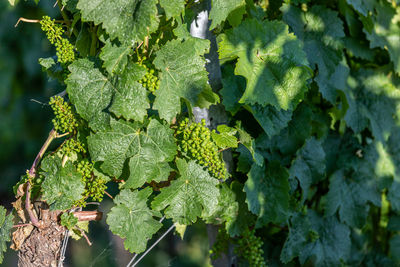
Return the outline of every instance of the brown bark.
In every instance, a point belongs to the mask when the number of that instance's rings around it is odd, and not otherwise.
[[[40,266],[47,267],[45,266],[57,267],[60,256],[60,252],[65,232],[65,228],[58,223],[58,219],[59,211],[42,210],[41,223],[43,223],[43,227],[39,228],[35,227],[30,234],[24,241],[19,249],[18,256],[19,257],[18,264],[19,267],[35,267]]]

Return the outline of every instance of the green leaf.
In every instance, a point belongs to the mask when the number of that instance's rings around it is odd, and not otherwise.
[[[269,149],[271,148],[279,150],[281,154],[286,155],[291,155],[295,153],[304,144],[305,140],[311,136],[312,114],[311,108],[305,104],[300,104],[293,113],[292,120],[288,123],[288,127],[282,130],[279,134],[274,136],[270,139],[266,134],[260,136],[257,141],[257,147],[261,149]]]
[[[286,264],[293,260],[293,258],[299,255],[302,250],[304,246],[309,240],[309,235],[311,228],[311,226],[307,216],[300,213],[295,213],[290,220],[289,229],[289,233],[285,242],[282,249],[280,256],[281,261]]]
[[[106,221],[113,233],[124,239],[124,247],[132,253],[142,253],[146,248],[147,242],[163,225],[152,217],[161,217],[160,213],[149,209],[147,205],[147,201],[152,192],[151,188],[146,188],[139,191],[138,190],[132,191],[128,189],[123,190],[115,197],[114,202],[116,204],[107,215]]]
[[[62,159],[57,156],[48,156],[42,160],[41,166],[42,172],[45,178],[42,184],[42,194],[43,200],[45,200],[52,210],[65,210],[71,208],[75,202],[81,199],[85,189],[85,187],[81,179],[82,177],[80,173],[75,168],[71,161],[67,160],[64,166],[62,166]]]
[[[103,130],[107,128],[104,123],[107,119],[107,114],[103,110],[107,108],[111,100],[114,87],[110,82],[98,69],[94,67],[94,63],[86,59],[78,59],[68,66],[71,73],[65,81],[67,88],[67,92],[71,101],[75,107],[80,116],[89,122],[89,126],[96,130]]]
[[[235,75],[240,75],[246,78],[247,82],[246,89],[239,102],[253,105],[257,103],[264,106],[268,104],[272,105],[278,109],[294,109],[299,102],[303,99],[304,92],[307,91],[307,81],[311,76],[306,56],[302,49],[302,43],[292,34],[288,33],[288,27],[284,23],[277,21],[266,21],[261,22],[257,20],[251,19],[243,22],[238,26],[222,35],[219,44],[219,49],[220,59],[224,61],[238,58],[235,71]]]
[[[264,107],[256,104],[257,105],[249,106],[250,111],[268,136],[271,137],[280,133],[280,131],[286,127],[292,118],[292,111],[288,110],[279,110],[272,106],[268,105]]]
[[[154,102],[154,108],[159,111],[160,117],[170,122],[175,115],[181,111],[181,99],[185,99],[195,106],[199,95],[205,88],[209,88],[208,81],[208,74],[205,68],[205,60],[203,56],[209,49],[209,41],[195,38],[190,38],[184,41],[176,40],[170,41],[156,53],[156,57],[153,63],[161,72],[159,73],[160,81],[160,88],[155,92],[156,98]]]
[[[180,15],[184,9],[185,1],[186,0],[160,0],[160,4],[163,9],[164,9],[166,14],[166,18],[168,19],[172,17],[176,17]]]
[[[350,236],[350,230],[346,225],[339,223],[335,216],[331,217],[323,218],[311,210],[309,210],[307,216],[297,214],[292,218],[288,238],[287,238],[281,253],[281,260],[285,263],[291,261],[294,257],[299,256],[299,260],[302,265],[319,266],[340,266],[342,262],[346,261],[350,254],[351,245]]]
[[[77,8],[81,10],[82,19],[85,21],[92,21],[97,25],[101,23],[103,27],[112,39],[118,38],[122,42],[131,46],[132,41],[137,42],[144,39],[144,37],[149,35],[158,28],[159,20],[157,16],[157,6],[158,0],[126,0],[122,1],[116,0],[93,0],[89,1],[83,0],[79,0]]]
[[[364,26],[363,30],[366,34],[367,38],[370,42],[370,48],[380,47],[386,49],[389,53],[391,60],[394,65],[394,69],[397,74],[400,74],[400,25],[394,21],[398,20],[399,13],[398,9],[395,9],[392,4],[384,1],[380,2],[377,2],[375,6],[375,11],[371,17],[366,18],[362,19]],[[369,25],[373,25],[370,29]]]
[[[136,188],[141,186],[146,182],[167,180],[171,169],[168,162],[174,159],[177,148],[173,136],[173,130],[154,119],[150,121],[146,132],[142,131],[139,125],[125,122],[121,120],[117,121],[111,121],[111,130],[94,134],[88,137],[88,143],[91,156],[94,161],[103,161],[101,168],[104,172],[112,176],[119,177],[122,173],[123,166],[126,160],[129,159],[129,167],[130,173],[124,186],[130,188]]]
[[[397,235],[392,236],[390,240],[390,253],[394,259],[398,262],[400,261],[400,236],[399,234],[395,234]]]
[[[374,0],[346,0],[347,3],[352,6],[356,11],[360,13],[364,16],[368,16],[368,12],[373,11],[375,2],[377,2]]]
[[[143,122],[144,118],[147,114],[147,111],[150,107],[147,90],[137,81],[145,74],[145,70],[143,67],[133,63],[128,63],[128,64],[123,73],[119,78],[118,84],[115,88],[115,95],[111,106],[109,110],[113,113],[118,117],[123,117],[128,120],[132,119],[133,120]]]
[[[289,191],[290,189],[288,180],[289,176],[287,169],[283,167],[277,162],[270,162],[267,167],[263,166],[261,167],[254,163],[248,175],[248,179],[245,184],[244,189],[246,193],[247,197],[246,201],[250,211],[258,216],[256,226],[259,227],[266,225],[270,222],[275,223],[282,223],[287,219],[289,210]]]
[[[400,211],[400,196],[398,192],[400,192],[400,182],[396,181],[393,181],[392,185],[390,186],[388,195],[388,199],[390,202],[392,208],[396,211]]]
[[[229,229],[236,218],[239,210],[239,205],[236,201],[236,195],[229,187],[226,183],[222,183],[219,187],[219,195],[217,208],[213,210],[213,213],[203,212],[202,217],[205,222],[209,224],[214,224],[218,225],[226,222],[226,228]]]
[[[219,148],[225,149],[226,148],[236,148],[238,145],[238,141],[236,137],[234,135],[236,134],[236,130],[233,128],[229,127],[225,125],[220,125],[216,128],[219,132],[220,133],[212,132],[211,135],[213,140]]]
[[[298,38],[304,42],[304,50],[310,63],[314,70],[318,67],[318,73],[315,79],[319,86],[321,92],[326,99],[334,103],[336,99],[336,89],[343,89],[341,81],[346,79],[340,76],[341,80],[337,80],[332,77],[336,72],[341,72],[341,69],[337,69],[340,61],[342,60],[342,53],[340,49],[342,46],[342,38],[345,36],[343,28],[343,23],[338,16],[337,12],[322,6],[314,5],[306,12],[302,11],[301,9],[285,3],[281,8],[283,15],[283,19],[292,29]]]
[[[244,0],[232,0],[228,1],[224,0],[212,0],[212,5],[209,17],[211,21],[211,23],[210,30],[214,29],[217,25],[221,24],[221,22],[225,21],[231,12],[235,13],[235,17],[237,19],[241,19],[243,16],[245,12],[246,1]],[[236,12],[236,10],[239,12]]]
[[[256,146],[255,141],[251,136],[251,135],[244,130],[241,126],[241,122],[237,122],[236,128],[239,134],[239,140],[242,146],[243,145],[248,150],[251,155],[253,161],[260,166],[262,166],[264,161],[263,156],[256,152]]]
[[[6,242],[9,242],[11,239],[11,231],[13,227],[13,223],[14,217],[11,212],[10,214],[6,216],[6,214],[7,210],[2,206],[0,206],[0,264],[1,264],[4,258],[4,252],[6,252],[7,248]]]
[[[350,177],[346,177],[343,170],[339,170],[331,176],[330,181],[329,191],[327,195],[326,210],[326,215],[329,216],[333,215],[338,209],[339,211],[340,220],[350,226],[360,228],[364,226],[369,209],[368,202],[372,195],[376,194],[371,189],[368,182],[363,179],[359,181],[355,182]]]
[[[238,112],[242,105],[239,102],[240,99],[244,92],[246,85],[246,80],[242,76],[238,76],[234,75],[234,68],[230,63],[229,65],[225,64],[222,68],[222,78],[221,80],[223,88],[219,92],[222,97],[222,102],[226,110],[230,112],[234,115]]]
[[[308,217],[311,224],[311,229],[320,236],[315,242],[309,242],[302,247],[299,257],[300,262],[302,265],[309,261],[312,266],[338,266],[349,257],[351,248],[350,231],[346,225],[339,223],[335,216],[332,217],[322,218],[313,211],[308,211]]]
[[[131,46],[117,46],[112,44],[110,40],[108,40],[105,45],[102,49],[100,54],[100,58],[104,61],[103,66],[111,76],[113,73],[120,74],[124,71],[124,70],[128,62],[128,57],[129,53],[131,50]]]
[[[322,147],[321,142],[317,140],[313,137],[307,139],[305,144],[301,149],[297,151],[296,155],[296,159],[294,160],[290,169],[290,177],[292,180],[295,176],[299,181],[301,187],[303,191],[303,202],[307,197],[309,188],[312,184],[316,183],[324,178],[325,170],[325,153]]]
[[[225,225],[226,230],[228,234],[232,237],[239,236],[247,229],[249,225],[254,225],[256,218],[248,209],[248,205],[246,203],[246,195],[243,190],[243,185],[237,181],[233,181],[230,186],[231,190],[234,192],[236,201],[238,205],[237,213],[233,217],[229,216]],[[234,205],[236,206],[236,202]]]
[[[39,58],[39,63],[43,68],[47,70],[48,69],[52,67],[52,66],[56,64],[55,60],[51,57],[47,58]]]
[[[351,55],[352,56],[356,57],[370,61],[374,61],[374,51],[369,48],[369,45],[366,44],[360,40],[355,38],[347,37],[344,40],[344,44],[346,49]]]
[[[203,212],[206,214],[212,214],[217,208],[218,203],[219,191],[216,185],[219,183],[218,180],[210,176],[208,172],[204,170],[201,166],[192,161],[187,162],[182,159],[177,159],[176,163],[179,171],[180,177],[172,182],[170,186],[161,189],[161,193],[157,196],[155,198],[152,203],[152,208],[156,210],[161,210],[165,209],[164,213],[167,218],[172,218],[174,222],[188,225],[197,221],[197,217],[201,216]]]
[[[60,220],[61,225],[65,226],[67,229],[71,230],[76,226],[78,222],[78,218],[73,215],[75,214],[67,212],[66,212],[61,215],[61,222]]]
[[[392,83],[391,78],[381,72],[377,71],[360,69],[349,81],[349,85],[345,92],[349,107],[344,118],[347,124],[351,127],[354,132],[359,133],[367,127],[371,127],[370,128],[374,137],[381,141],[386,141],[395,125],[395,121],[394,119],[397,114],[396,110],[399,106],[398,99],[398,90]]]

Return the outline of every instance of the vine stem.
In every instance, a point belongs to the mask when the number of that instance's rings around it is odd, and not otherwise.
[[[31,207],[31,203],[30,199],[31,195],[31,184],[30,180],[36,176],[36,173],[37,167],[45,152],[53,140],[58,137],[58,135],[54,128],[50,131],[49,135],[47,139],[41,148],[34,161],[28,173],[28,177],[30,178],[27,182],[25,208],[33,225],[41,229],[41,225],[38,220]]]
[[[29,19],[22,17],[20,17],[14,27],[17,27],[22,20],[22,22],[31,23],[38,23],[42,20],[36,19]],[[55,22],[59,23],[63,23],[65,21],[63,20],[55,20]]]
[[[23,227],[31,225],[30,223],[26,223],[24,224],[19,224],[13,225],[13,228]]]
[[[77,221],[98,221],[102,219],[102,217],[103,213],[99,211],[76,211],[74,212],[71,213],[79,220]]]
[[[48,137],[36,157],[29,171],[29,176],[32,178],[36,176],[36,169],[39,163],[45,152],[49,146],[52,141],[58,136],[57,133],[54,128],[50,131],[50,132]],[[60,137],[63,136],[62,134]]]
[[[104,191],[104,195],[105,194],[111,199],[115,199],[106,191]]]

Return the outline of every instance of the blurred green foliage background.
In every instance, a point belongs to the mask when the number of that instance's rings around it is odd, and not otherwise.
[[[39,19],[45,14],[57,19],[60,15],[58,7],[54,7],[54,1],[43,0],[37,5],[32,1],[22,1],[15,7],[11,7],[7,0],[2,0],[0,4],[0,180],[0,204],[11,210],[14,197],[12,187],[31,165],[36,155],[51,129],[51,109],[47,104],[49,97],[65,90],[57,81],[48,79],[38,63],[38,59],[53,56],[55,52],[41,31],[39,24],[20,23],[18,27],[14,27],[19,18]],[[188,229],[183,242],[177,235],[170,234],[137,266],[209,266],[208,247],[206,228],[204,224],[198,224]],[[64,266],[125,266],[130,259],[131,255],[123,250],[121,240],[112,236],[103,219],[100,223],[91,223],[89,237],[93,244],[90,248],[84,240],[75,241],[70,239]],[[3,266],[17,266],[17,253],[9,249],[6,254]],[[104,201],[99,209],[106,212],[112,207],[112,201]],[[154,239],[161,235],[172,223],[166,221],[165,226]]]

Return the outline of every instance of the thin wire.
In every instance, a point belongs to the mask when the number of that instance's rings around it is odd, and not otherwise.
[[[168,233],[174,229],[176,225],[174,223],[158,240],[154,242],[152,246],[147,249],[146,252],[144,252],[142,256],[133,264],[132,265],[131,267],[135,267],[151,250],[153,248],[165,237]],[[127,267],[129,267],[128,265]]]
[[[128,267],[133,263],[135,259],[139,254],[135,254],[127,265],[126,267]],[[160,224],[165,218],[165,216],[164,216],[159,220]]]
[[[65,232],[65,236],[64,237],[62,246],[60,255],[59,260],[59,262],[58,267],[63,267],[63,262],[65,258],[65,254],[67,246],[67,245],[69,238],[69,231],[68,228]]]

